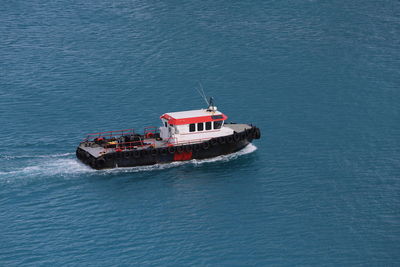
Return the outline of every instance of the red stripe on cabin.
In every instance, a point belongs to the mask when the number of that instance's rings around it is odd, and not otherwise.
[[[165,114],[160,117],[161,118],[163,118],[167,120],[169,124],[174,125],[180,125],[196,123],[204,122],[217,121],[222,121],[227,119],[228,118],[226,115],[222,114],[222,119],[213,119],[212,116],[191,117],[189,118],[176,119],[166,114]]]

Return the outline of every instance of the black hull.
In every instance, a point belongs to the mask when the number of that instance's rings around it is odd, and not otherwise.
[[[211,158],[236,152],[242,149],[252,142],[253,139],[260,139],[260,131],[257,127],[253,127],[245,131],[228,136],[216,138],[214,138],[206,142],[195,144],[160,148],[154,149],[132,150],[108,153],[97,158],[91,155],[82,149],[78,147],[76,152],[77,158],[94,169],[106,169],[120,167],[130,167],[169,163],[176,161],[182,161],[196,159],[202,159]]]

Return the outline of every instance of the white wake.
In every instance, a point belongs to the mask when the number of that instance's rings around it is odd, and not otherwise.
[[[258,149],[252,144],[250,144],[238,152],[213,158],[201,160],[195,160],[175,162],[163,164],[159,164],[147,166],[107,169],[103,170],[95,170],[83,164],[74,157],[74,153],[70,153],[49,155],[36,155],[31,157],[27,156],[9,156],[12,158],[32,158],[32,165],[12,170],[0,171],[0,181],[9,182],[15,179],[26,177],[69,177],[78,176],[82,174],[99,175],[106,175],[112,173],[120,173],[150,171],[166,169],[189,164],[196,166],[208,163],[233,160],[243,155],[251,153]]]

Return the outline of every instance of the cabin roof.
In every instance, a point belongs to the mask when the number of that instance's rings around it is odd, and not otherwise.
[[[208,111],[205,109],[201,109],[199,110],[194,110],[178,112],[172,112],[163,114],[160,118],[163,118],[167,120],[169,124],[176,125],[188,124],[201,122],[216,121],[226,120],[227,116],[222,113],[218,111],[214,111],[212,112]]]
[[[222,115],[222,113],[220,111],[210,112],[205,109],[201,109],[199,110],[193,110],[177,112],[172,112],[166,113],[166,114],[176,119],[188,118],[206,116],[215,115]]]

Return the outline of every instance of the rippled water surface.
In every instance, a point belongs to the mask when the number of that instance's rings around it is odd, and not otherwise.
[[[3,1],[0,6],[0,249],[0,266],[39,265],[89,265],[188,266],[349,265],[398,266],[400,262],[400,105],[400,5],[398,1],[136,1],[129,0],[98,1]],[[214,159],[145,167],[95,171],[79,163],[74,156],[75,146],[90,132],[158,125],[160,115],[165,112],[201,108],[204,104],[195,89],[200,80],[207,93],[214,96],[219,109],[229,116],[229,121],[254,123],[262,130],[262,138],[238,153]]]

